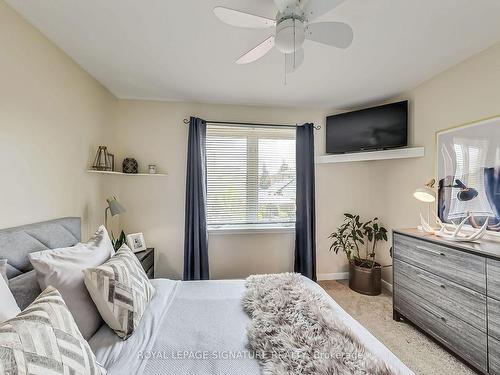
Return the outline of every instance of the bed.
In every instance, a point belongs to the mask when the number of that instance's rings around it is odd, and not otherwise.
[[[157,292],[147,307],[141,322],[132,336],[123,341],[105,324],[94,334],[89,343],[98,360],[107,370],[109,375],[132,374],[146,375],[221,374],[257,375],[261,373],[259,362],[247,349],[246,328],[251,320],[241,307],[241,299],[245,289],[245,280],[178,281],[163,279],[151,280]],[[13,294],[21,309],[25,307],[41,292],[27,255],[31,252],[73,245],[80,241],[80,218],[63,218],[55,220],[8,229],[0,230],[0,259],[5,258],[9,260],[8,276]],[[331,306],[341,319],[370,351],[402,375],[413,374],[401,361],[361,325],[351,317],[315,283],[308,281],[308,285],[326,296]]]

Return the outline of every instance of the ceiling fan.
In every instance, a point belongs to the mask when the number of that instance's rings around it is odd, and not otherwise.
[[[275,28],[275,33],[236,60],[236,64],[247,64],[255,61],[266,55],[274,46],[285,55],[285,62],[286,72],[293,72],[302,64],[304,57],[303,45],[306,39],[335,47],[344,49],[350,46],[353,40],[353,30],[348,24],[341,22],[324,22],[310,23],[315,19],[335,8],[346,0],[273,0],[278,9],[276,20],[220,6],[213,9],[216,16],[223,22],[232,26],[244,28]]]

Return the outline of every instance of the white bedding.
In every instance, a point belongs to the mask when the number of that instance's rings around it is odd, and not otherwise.
[[[210,375],[223,375],[227,374],[252,375],[260,374],[259,362],[252,357],[246,348],[246,328],[250,320],[241,307],[241,298],[245,290],[244,280],[193,281],[189,282],[174,281],[165,279],[151,280],[157,292],[148,306],[140,323],[133,335],[124,342],[108,326],[104,326],[88,341],[98,360],[107,369],[109,375],[133,374],[142,375],[193,375],[197,374]],[[315,283],[310,282],[311,287],[325,294],[341,320],[356,333],[367,348],[403,375],[414,374],[382,344],[363,327],[349,315]]]

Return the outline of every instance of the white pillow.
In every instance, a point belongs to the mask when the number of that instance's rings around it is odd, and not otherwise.
[[[134,332],[142,317],[148,303],[152,298],[155,291],[135,254],[124,244],[109,261],[98,267],[85,270],[85,284],[102,317],[111,329],[115,331],[120,338],[126,339]]]
[[[7,269],[7,259],[0,259],[0,275],[8,284]]]
[[[6,282],[3,277],[0,277],[0,302],[1,300],[0,309],[0,323],[10,319],[16,316],[21,311],[18,306]]]
[[[107,261],[114,253],[112,243],[104,226],[100,226],[94,237],[86,243],[80,243],[72,247],[41,251],[29,254],[30,261],[37,273],[37,277],[41,290],[46,289],[49,285],[54,287],[60,292],[78,327],[83,336],[87,341],[103,323],[99,313],[91,299],[84,284],[84,269],[98,267]]]

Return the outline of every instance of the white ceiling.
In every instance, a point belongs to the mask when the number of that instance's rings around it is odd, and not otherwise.
[[[284,85],[284,60],[277,51],[273,51],[256,63],[242,66],[233,63],[239,56],[269,36],[269,30],[236,29],[221,23],[212,13],[212,7],[220,5],[274,18],[276,11],[272,0],[50,0],[6,0],[12,6],[99,81],[118,97],[165,100],[339,108],[361,104],[396,95],[414,87],[449,67],[500,41],[500,0],[349,0],[317,21],[327,20],[348,22],[356,32],[353,44],[347,51],[305,41],[305,62],[297,72],[288,76],[288,84]]]

